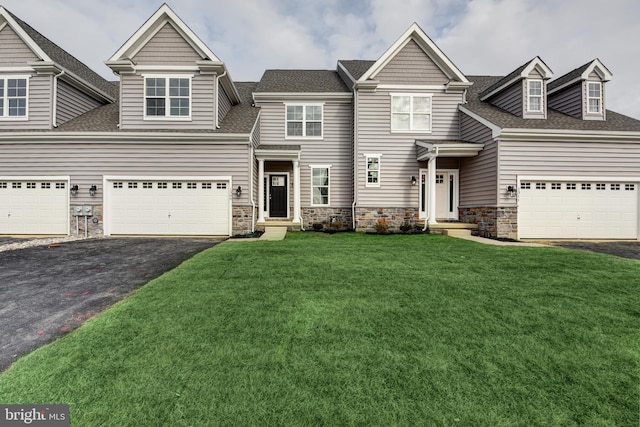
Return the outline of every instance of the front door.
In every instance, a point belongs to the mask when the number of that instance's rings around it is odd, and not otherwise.
[[[436,192],[435,196],[436,202],[436,219],[458,220],[457,210],[458,200],[458,170],[436,170],[435,182]],[[428,209],[428,169],[420,169],[419,173],[420,179],[419,198],[420,218],[426,218]]]
[[[269,178],[269,217],[274,218],[288,218],[288,184],[287,175],[270,175]]]

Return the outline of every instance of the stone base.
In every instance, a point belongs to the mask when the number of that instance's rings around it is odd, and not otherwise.
[[[301,207],[301,213],[304,223],[304,228],[307,230],[314,230],[314,223],[317,229],[321,224],[323,228],[334,228],[337,230],[344,230],[352,228],[352,212],[350,207],[339,208],[323,207]]]
[[[251,234],[254,230],[252,229],[253,221],[253,210],[252,206],[233,206],[232,215],[232,236]]]
[[[357,217],[356,231],[365,232],[380,232],[382,228],[386,228],[390,233],[405,231],[403,228],[417,229],[416,227],[420,228],[425,221],[419,219],[419,212],[417,208],[410,207],[408,208],[383,208],[361,207],[356,207],[356,219]]]
[[[102,237],[104,232],[103,225],[103,205],[72,205],[70,208],[70,235],[77,237],[85,237],[85,230],[88,237]],[[92,215],[86,216],[75,216],[76,212],[76,207],[84,208],[88,207],[92,207]],[[86,220],[86,227],[85,224],[85,218]]]
[[[497,239],[517,239],[517,207],[474,207],[472,208],[463,208],[459,210],[461,221],[468,223],[474,223],[478,225],[478,236]]]

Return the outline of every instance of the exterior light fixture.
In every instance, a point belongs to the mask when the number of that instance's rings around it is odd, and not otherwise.
[[[510,197],[515,197],[517,192],[515,187],[511,185],[510,184],[507,188],[507,192]]]
[[[73,196],[77,195],[79,188],[80,187],[76,184],[70,187],[70,192],[72,196]]]
[[[96,185],[92,185],[89,190],[89,192],[90,196],[94,197],[96,195],[97,189]]]
[[[242,190],[241,186],[238,186],[236,190],[236,195],[239,199],[240,196],[241,198]]]
[[[412,186],[416,186],[417,185],[417,181],[416,176],[411,176],[411,184]]]

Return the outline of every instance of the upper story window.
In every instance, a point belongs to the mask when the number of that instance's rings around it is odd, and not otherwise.
[[[311,165],[312,175],[312,205],[316,206],[329,205],[329,192],[330,178],[329,176],[330,166],[315,166]]]
[[[286,106],[286,138],[322,138],[323,126],[323,106],[316,104],[290,104]]]
[[[0,118],[27,118],[28,78],[20,78],[7,77],[0,79]]]
[[[527,110],[531,112],[542,112],[543,100],[543,84],[542,80],[528,80],[528,99]]]
[[[151,77],[147,76],[145,79],[145,118],[168,118],[189,119],[191,115],[191,81],[190,77],[175,76],[155,76]]]
[[[588,113],[595,113],[597,114],[602,113],[602,87],[600,82],[588,82]]]
[[[401,94],[397,95],[392,95],[391,110],[391,131],[431,131],[432,103],[432,99],[431,95],[408,95]]]

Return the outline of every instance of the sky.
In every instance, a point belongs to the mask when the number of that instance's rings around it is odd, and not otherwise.
[[[227,66],[234,81],[258,81],[265,69],[335,69],[339,59],[377,60],[415,21],[465,75],[505,75],[539,55],[550,68],[556,78],[598,57],[614,76],[606,87],[606,108],[640,119],[640,80],[636,77],[640,69],[640,0],[462,0],[169,0],[168,4],[177,14]],[[0,0],[0,4],[107,79],[117,79],[103,63],[162,5],[162,1],[152,0]]]

